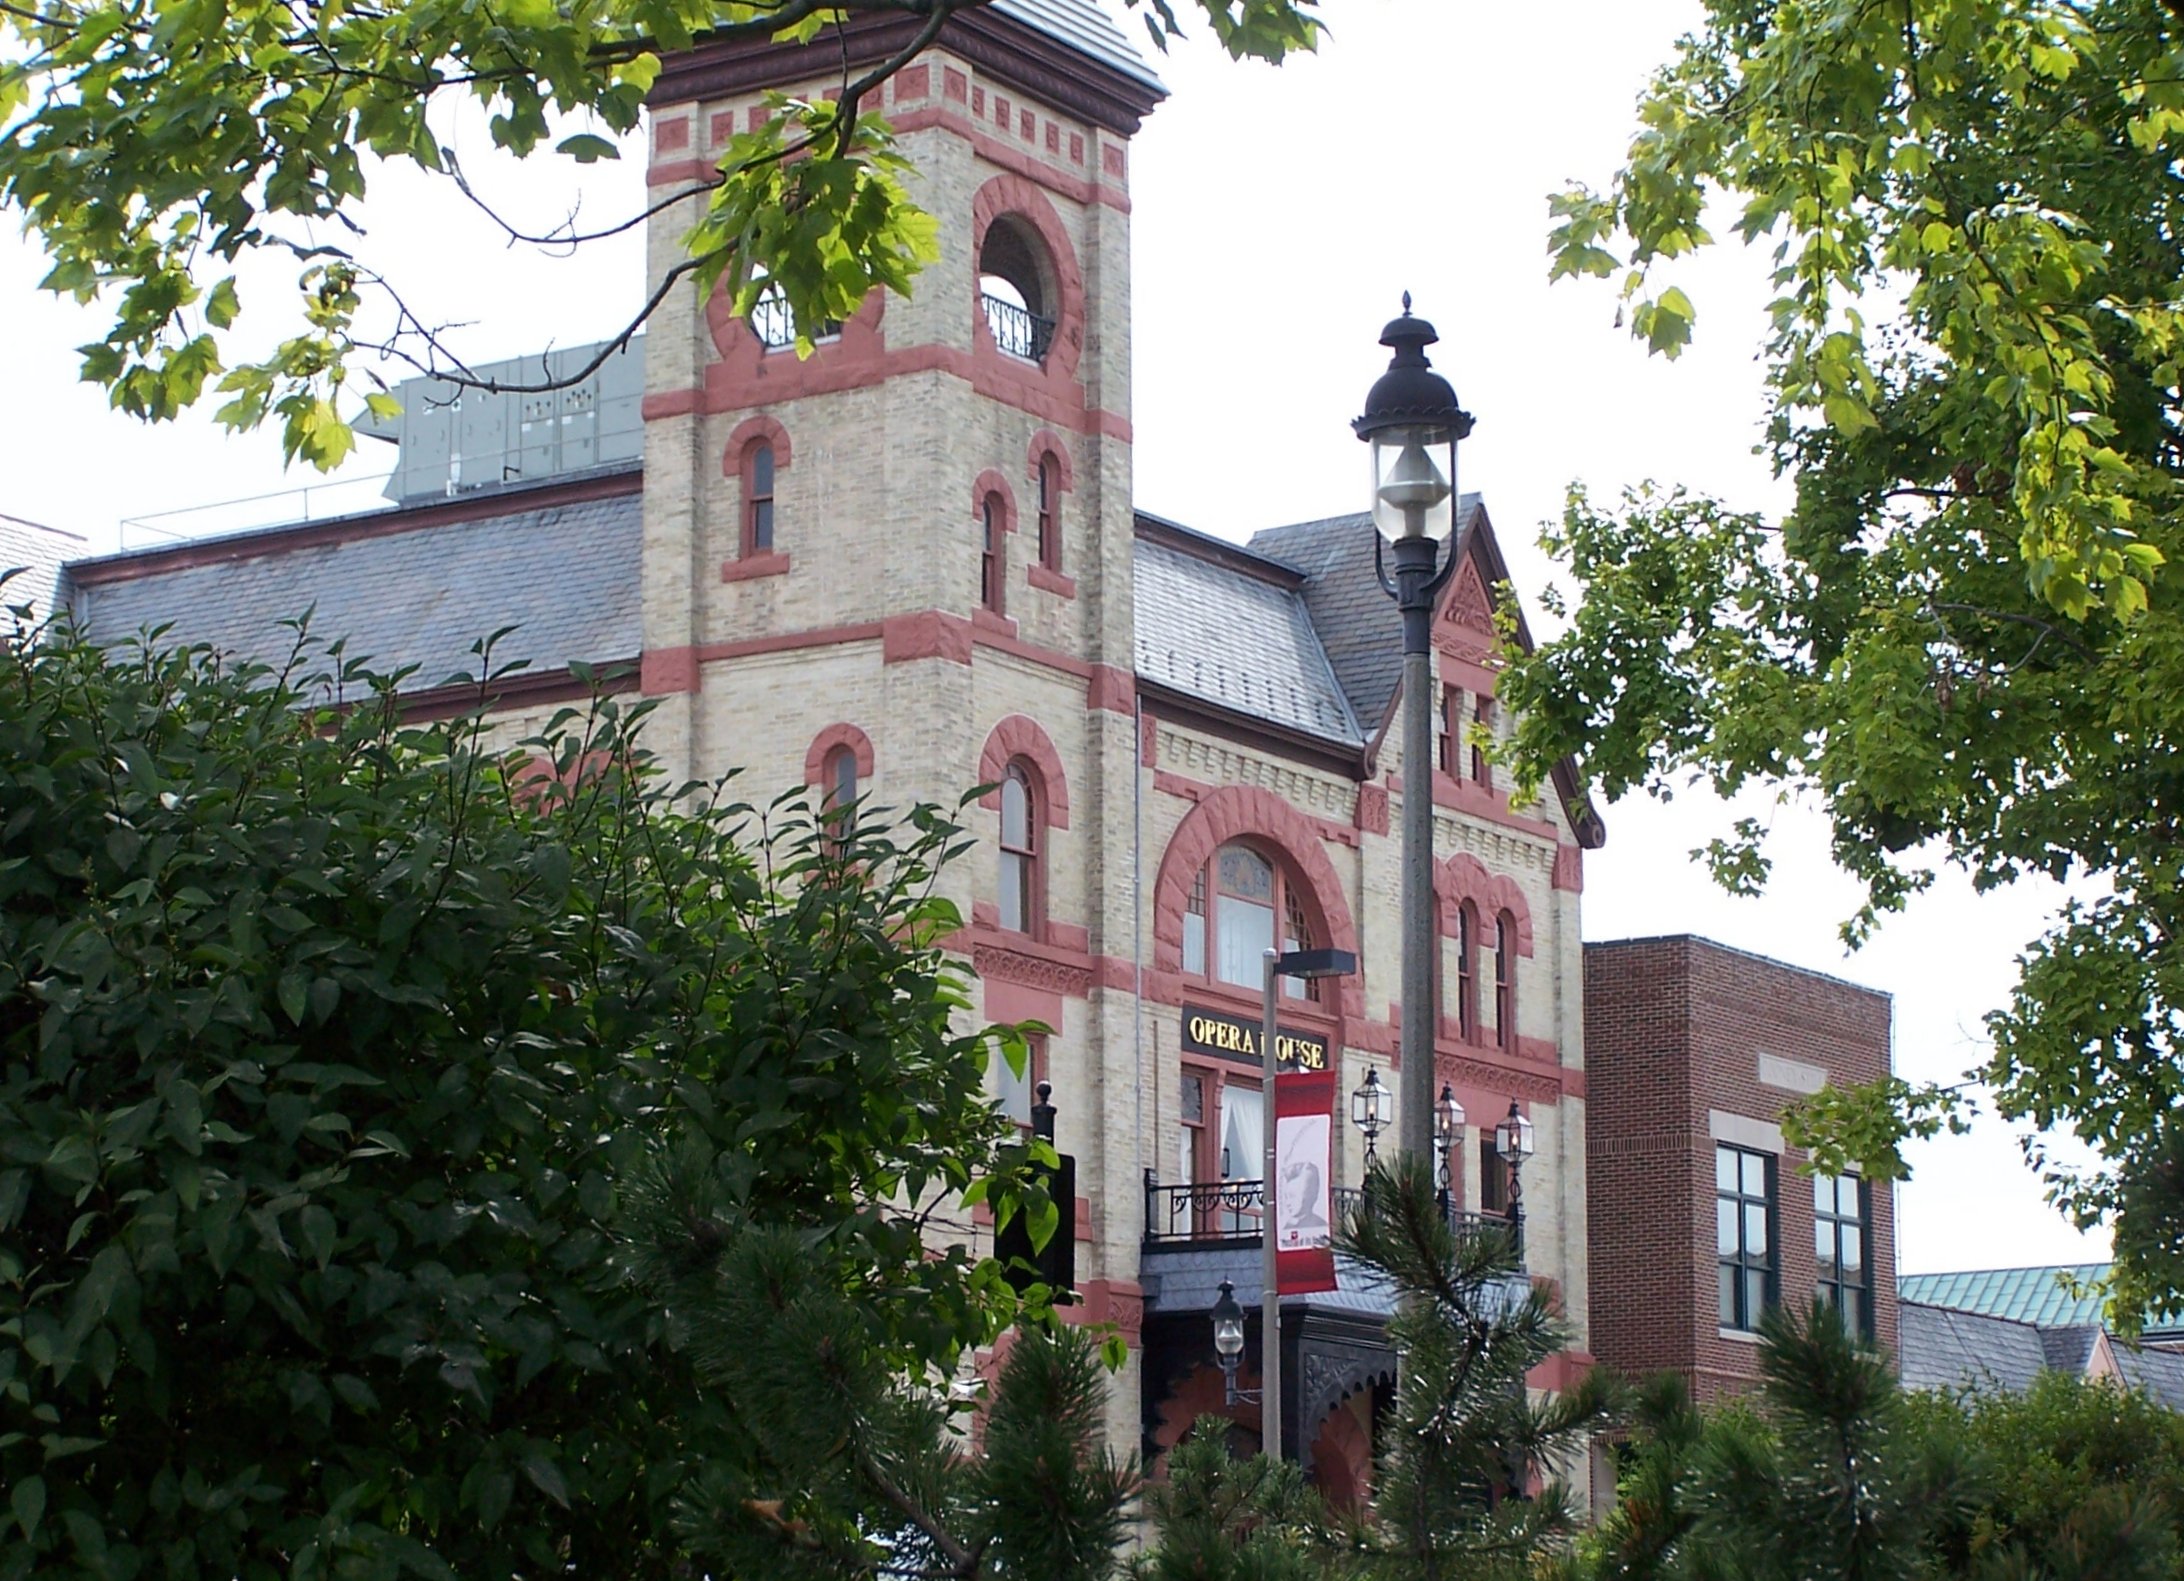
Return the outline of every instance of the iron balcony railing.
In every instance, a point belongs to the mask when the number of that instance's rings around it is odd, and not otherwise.
[[[1258,1239],[1265,1209],[1262,1181],[1238,1179],[1176,1184],[1161,1182],[1148,1170],[1145,1183],[1146,1199],[1145,1243],[1156,1244]],[[1452,1208],[1448,1213],[1451,1224],[1461,1227],[1508,1226],[1506,1216]],[[1337,1216],[1351,1213],[1362,1194],[1357,1188],[1336,1188],[1333,1193]]]
[[[753,306],[748,320],[752,331],[768,351],[784,350],[794,345],[796,337],[795,318],[787,301],[778,289],[769,288]],[[831,321],[822,325],[814,340],[821,343],[839,337],[841,324]]]
[[[1055,321],[1033,313],[1023,306],[986,293],[981,293],[981,303],[989,329],[998,348],[1007,355],[1035,364],[1043,364],[1055,330]]]

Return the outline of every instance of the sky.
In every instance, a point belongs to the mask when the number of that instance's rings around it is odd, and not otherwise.
[[[1482,492],[1534,621],[1553,568],[1534,541],[1576,481],[1603,499],[1648,480],[1718,495],[1739,508],[1779,509],[1786,495],[1753,450],[1761,426],[1764,259],[1727,245],[1675,275],[1700,312],[1693,346],[1675,363],[1649,357],[1614,322],[1613,292],[1601,282],[1547,284],[1547,195],[1574,179],[1604,184],[1629,140],[1637,94],[1699,12],[1678,0],[1321,0],[1330,33],[1319,54],[1276,68],[1231,63],[1200,38],[1155,62],[1172,93],[1137,138],[1132,153],[1135,473],[1139,506],[1222,536],[1363,508],[1366,454],[1347,426],[1387,357],[1376,338],[1406,289],[1443,337],[1433,356],[1478,422],[1461,455],[1461,487]],[[1913,1080],[1953,1079],[1985,1056],[1981,1017],[2006,997],[2020,948],[2042,930],[2061,893],[2029,884],[1978,898],[1951,872],[1854,955],[1836,933],[1857,895],[1828,861],[1822,820],[1798,805],[1728,808],[1692,791],[1664,805],[1636,796],[1606,808],[1607,846],[1588,857],[1584,911],[1588,939],[1693,932],[1891,993],[1897,1072]],[[0,281],[15,394],[0,430],[0,511],[82,534],[93,550],[369,507],[392,453],[369,441],[331,485],[283,469],[276,435],[225,436],[203,412],[155,429],[118,415],[76,377],[73,347],[96,336],[104,320],[33,290],[43,265],[10,225],[0,236]],[[642,256],[633,241],[595,245],[566,258],[510,252],[480,215],[419,177],[386,172],[348,245],[401,283],[426,317],[456,325],[476,360],[579,344],[614,333],[642,298]],[[2081,1235],[2048,1206],[2012,1129],[1989,1115],[1969,1135],[1913,1145],[1898,1214],[1899,1268],[1916,1272],[2102,1260],[2106,1236]],[[1744,810],[1771,821],[1775,877],[1765,898],[1737,901],[1716,890],[1688,853]],[[569,172],[495,161],[475,126],[451,119],[445,134],[502,208],[547,223],[569,207]],[[581,209],[587,222],[628,214],[643,198],[636,159],[588,176]],[[268,262],[244,273],[245,302],[278,303],[295,268]]]

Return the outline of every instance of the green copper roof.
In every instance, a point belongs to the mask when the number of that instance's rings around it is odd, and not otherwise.
[[[2045,1328],[2102,1324],[2102,1300],[2096,1295],[2074,1295],[2071,1283],[2093,1284],[2109,1271],[2106,1264],[2057,1267],[2038,1267],[1900,1276],[1898,1283],[1900,1300],[1989,1315]]]

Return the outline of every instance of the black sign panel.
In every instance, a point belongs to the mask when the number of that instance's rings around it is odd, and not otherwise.
[[[1185,1050],[1255,1065],[1262,1065],[1261,1024],[1219,1012],[1185,1005],[1182,1020],[1182,1046]],[[1279,1069],[1321,1071],[1329,1066],[1329,1049],[1324,1037],[1277,1025],[1276,1050]]]

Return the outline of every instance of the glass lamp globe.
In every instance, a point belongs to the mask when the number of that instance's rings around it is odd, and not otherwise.
[[[1386,1124],[1384,1104],[1388,1090],[1380,1082],[1376,1068],[1369,1068],[1365,1080],[1351,1095],[1352,1120],[1355,1127],[1369,1137],[1377,1136]]]
[[[1219,1298],[1212,1311],[1212,1322],[1215,1348],[1218,1355],[1226,1361],[1231,1361],[1242,1354],[1245,1342],[1245,1328],[1242,1310],[1234,1298],[1232,1283],[1224,1279],[1219,1288]]]
[[[1466,1119],[1465,1110],[1455,1096],[1451,1085],[1446,1084],[1436,1104],[1435,1127],[1437,1144],[1445,1150],[1452,1146]]]
[[[1452,479],[1455,472],[1455,443],[1452,429],[1427,425],[1404,425],[1375,432],[1369,441],[1373,481],[1372,510],[1375,526],[1388,541],[1423,538],[1439,542],[1447,540],[1454,526]]]
[[[1534,1126],[1530,1119],[1519,1112],[1516,1102],[1512,1101],[1510,1112],[1497,1129],[1497,1146],[1504,1159],[1520,1162],[1532,1156],[1534,1150]]]

